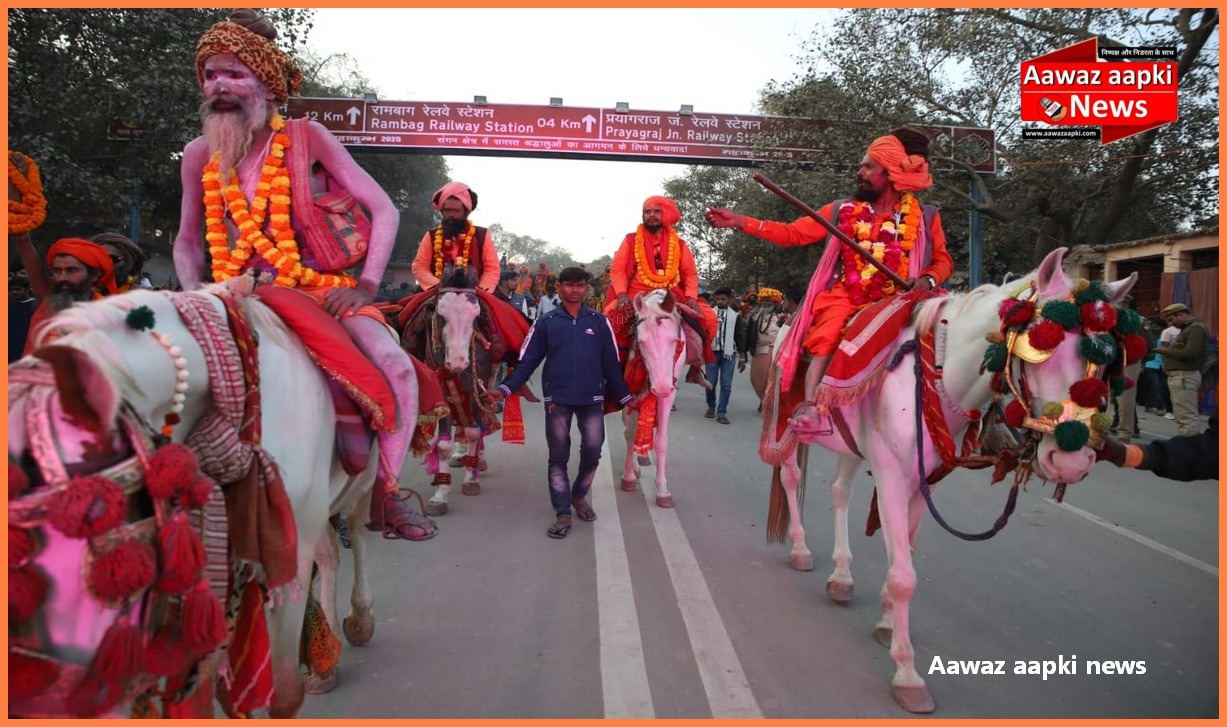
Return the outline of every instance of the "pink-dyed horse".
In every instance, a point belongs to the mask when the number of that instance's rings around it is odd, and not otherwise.
[[[916,668],[910,634],[909,605],[918,582],[911,557],[926,504],[921,492],[917,456],[922,452],[926,478],[942,463],[927,429],[917,441],[917,382],[913,366],[907,361],[886,374],[879,388],[841,411],[860,454],[852,452],[835,426],[825,433],[800,436],[789,427],[777,441],[774,423],[790,414],[781,408],[780,371],[777,365],[764,402],[764,435],[759,455],[778,470],[772,488],[769,538],[781,540],[786,532],[792,543],[790,562],[797,570],[813,570],[813,558],[805,540],[799,505],[803,488],[801,468],[809,444],[817,444],[840,455],[832,487],[835,526],[834,569],[827,582],[828,597],[839,602],[850,601],[853,591],[847,515],[853,477],[864,459],[869,462],[877,493],[877,505],[889,562],[887,578],[880,592],[883,614],[874,631],[878,640],[889,647],[896,669],[891,683],[896,701],[910,712],[931,712],[935,702]],[[999,306],[1009,298],[1025,299],[1038,293],[1037,304],[1070,298],[1074,286],[1061,269],[1064,248],[1049,254],[1035,272],[1005,286],[984,285],[967,294],[941,297],[921,304],[911,323],[894,342],[895,349],[937,324],[945,328],[941,384],[946,422],[957,444],[970,422],[963,413],[986,409],[993,397],[990,374],[980,370],[990,335],[1000,330]],[[1045,362],[1024,364],[1013,358],[1015,388],[1030,392],[1034,419],[1045,402],[1069,402],[1071,385],[1088,376],[1088,362],[1080,356],[1076,332],[1066,332],[1065,340]],[[1097,459],[1090,446],[1067,452],[1059,448],[1051,434],[1038,437],[1031,466],[1044,481],[1074,483],[1085,477]],[[1123,300],[1137,276],[1107,286],[1113,304]]]
[[[181,420],[174,431],[173,440],[182,441],[213,404],[204,348],[182,321],[171,298],[191,295],[224,317],[221,300],[210,292],[166,293],[138,291],[76,306],[58,316],[54,326],[64,334],[54,344],[84,353],[72,356],[79,364],[46,395],[46,386],[9,386],[9,457],[54,484],[56,468],[78,475],[98,470],[101,465],[89,455],[96,436],[67,414],[61,400],[61,386],[75,380],[112,446],[125,449],[124,428],[159,426],[172,407],[177,390],[182,396]],[[263,431],[262,446],[280,469],[293,510],[297,537],[296,580],[267,608],[274,692],[270,713],[275,716],[294,716],[303,701],[304,679],[300,674],[299,651],[313,563],[319,563],[321,573],[321,604],[331,626],[336,627],[335,582],[339,556],[328,523],[329,514],[345,510],[366,516],[376,468],[371,466],[355,478],[345,473],[335,449],[335,413],[327,382],[296,337],[255,297],[240,297],[239,305],[257,336]],[[118,612],[93,600],[83,589],[79,570],[86,542],[64,537],[50,527],[44,527],[46,541],[33,562],[48,574],[51,585],[42,609],[51,656],[70,663],[86,665]],[[364,644],[373,636],[372,600],[364,570],[364,528],[350,519],[355,571],[350,614],[343,626],[350,643]],[[124,322],[128,313],[141,305],[153,311],[154,330],[174,345],[174,349]],[[29,356],[10,366],[10,379],[20,370],[47,366],[42,361]],[[50,422],[50,437],[37,435],[39,420]],[[178,370],[187,370],[186,391],[176,386]],[[416,422],[417,411],[402,412],[403,421]],[[120,405],[126,404],[132,414],[120,416]],[[115,706],[116,716],[125,716],[123,704]]]
[[[632,492],[640,479],[640,465],[649,463],[648,452],[656,452],[655,501],[659,507],[673,507],[673,498],[668,489],[666,471],[668,447],[668,421],[677,392],[678,377],[686,360],[686,345],[681,314],[677,309],[673,294],[665,290],[656,290],[635,296],[634,303],[637,320],[634,326],[634,342],[629,354],[630,370],[639,358],[647,372],[641,390],[630,392],[641,400],[644,407],[655,407],[650,410],[655,419],[655,427],[649,442],[646,433],[638,437],[640,444],[635,445],[641,417],[645,416],[642,408],[628,408],[622,413],[627,446],[627,455],[620,489]]]
[[[471,496],[480,494],[479,474],[487,468],[484,443],[486,431],[481,421],[494,417],[482,395],[493,384],[494,366],[485,333],[480,329],[482,306],[477,294],[466,288],[441,288],[438,294],[433,314],[423,310],[417,345],[421,356],[428,366],[439,372],[450,414],[439,422],[438,434],[427,457],[427,469],[435,478],[435,491],[426,503],[425,512],[432,517],[448,513],[451,485],[447,466],[463,468],[462,494]],[[456,422],[463,422],[465,445],[453,442],[451,434]]]

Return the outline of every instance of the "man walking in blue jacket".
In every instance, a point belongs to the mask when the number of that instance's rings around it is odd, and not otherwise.
[[[556,521],[547,530],[547,536],[557,539],[565,538],[572,526],[572,507],[580,520],[595,521],[596,514],[586,500],[598,466],[604,441],[604,405],[606,388],[616,396],[621,406],[630,403],[632,398],[618,362],[617,347],[612,327],[605,316],[584,304],[591,275],[581,268],[569,267],[560,272],[557,279],[562,305],[540,316],[529,331],[520,352],[520,362],[509,378],[487,394],[491,400],[500,401],[524,385],[544,360],[542,383],[546,414],[545,423],[548,452],[548,484]],[[581,438],[579,467],[573,485],[568,477],[572,417],[576,420]]]

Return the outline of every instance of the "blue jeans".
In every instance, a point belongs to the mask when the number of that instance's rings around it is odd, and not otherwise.
[[[572,501],[586,497],[593,481],[601,456],[601,451],[604,440],[604,418],[603,405],[599,403],[588,405],[571,405],[552,403],[546,405],[545,429],[548,452],[548,481],[552,506],[557,516],[571,516]],[[580,435],[580,463],[573,485],[568,481],[568,465],[571,446],[571,424],[573,416],[577,423]]]
[[[736,355],[726,355],[716,351],[716,360],[706,365],[705,374],[713,388],[705,391],[708,408],[716,407],[716,415],[726,415],[736,362]],[[715,389],[718,380],[719,386],[719,402],[717,406]]]

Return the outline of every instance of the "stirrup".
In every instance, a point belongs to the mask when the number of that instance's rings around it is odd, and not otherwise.
[[[421,542],[432,539],[438,534],[437,525],[428,517],[424,514],[425,504],[420,494],[412,488],[402,488],[398,487],[396,493],[386,493],[380,507],[381,522],[377,523],[373,521],[366,525],[369,530],[380,531],[384,540],[408,540],[414,542]],[[411,507],[403,511],[404,517],[400,524],[426,531],[427,535],[420,537],[409,537],[396,534],[399,528],[395,526],[389,528],[389,502],[407,503],[412,498],[416,498],[420,506],[416,511]]]

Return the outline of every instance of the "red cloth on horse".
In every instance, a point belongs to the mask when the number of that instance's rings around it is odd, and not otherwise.
[[[933,292],[917,290],[895,295],[864,308],[851,321],[824,375],[816,395],[816,400],[820,408],[834,408],[850,405],[878,386],[886,371],[886,365],[894,351],[894,343],[900,332],[908,325],[916,305],[934,296]]]
[[[258,286],[254,294],[278,315],[285,324],[298,335],[307,350],[309,357],[346,391],[368,418],[373,429],[393,432],[396,427],[395,400],[391,387],[382,373],[355,345],[350,335],[336,318],[323,309],[314,299],[290,288],[275,286]]]

